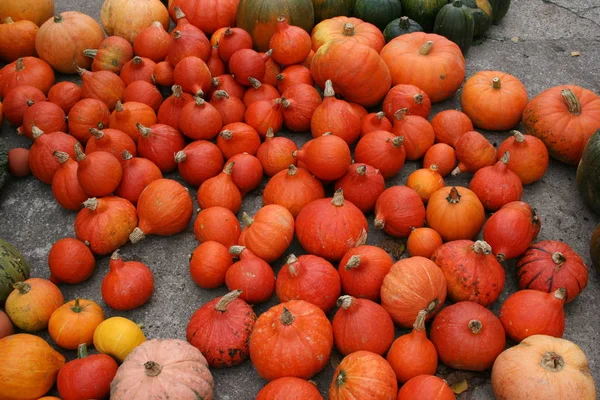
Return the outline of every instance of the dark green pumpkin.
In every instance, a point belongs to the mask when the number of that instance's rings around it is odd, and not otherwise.
[[[596,228],[592,236],[590,243],[590,253],[592,261],[598,271],[600,271],[600,223]]]
[[[13,284],[17,282],[27,280],[30,276],[30,266],[17,249],[2,239],[0,239],[0,303],[4,303],[9,294],[13,291]]]
[[[478,38],[483,37],[491,25],[493,16],[492,8],[488,0],[463,0],[464,5],[468,7],[472,14],[474,22],[474,38]]]
[[[381,30],[382,30],[393,20],[400,17],[402,14],[402,9],[400,0],[356,0],[354,8],[354,17],[358,18],[366,22],[368,22],[376,26]]]
[[[415,32],[422,32],[423,28],[415,21],[410,19],[406,16],[403,16],[392,21],[387,25],[383,32],[386,43],[399,36],[405,34]]]
[[[467,6],[463,5],[462,0],[453,0],[453,2],[444,6],[437,15],[434,26],[434,33],[444,36],[458,45],[461,49],[462,53],[466,55],[471,45],[473,39],[474,25],[473,17]]]
[[[254,48],[258,51],[263,52],[269,50],[269,41],[276,29],[277,24],[277,20],[282,14],[287,20],[288,24],[300,27],[310,33],[314,25],[314,10],[312,0],[240,0],[239,3],[236,16],[236,22],[237,26],[249,32],[253,40]]]
[[[312,0],[314,9],[315,19],[315,24],[323,20],[335,17],[336,16],[351,16],[353,12],[356,0]]]
[[[0,142],[0,190],[8,177],[8,150],[5,144],[1,141]]]
[[[590,138],[585,148],[577,169],[576,181],[580,194],[587,205],[596,213],[600,215],[600,130],[597,130]]]
[[[506,15],[510,7],[511,0],[489,0],[492,7],[493,17],[493,23],[496,24]]]
[[[435,20],[437,15],[441,8],[447,4],[447,0],[401,0],[403,14],[407,16],[421,25],[425,32],[432,32],[433,30]]]

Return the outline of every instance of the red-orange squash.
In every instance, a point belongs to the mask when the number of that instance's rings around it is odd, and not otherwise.
[[[294,217],[284,206],[273,204],[260,208],[256,214],[252,217],[245,213],[242,216],[245,226],[239,238],[239,244],[248,248],[257,256],[270,263],[280,258],[290,245],[293,238],[294,230]]]
[[[166,31],[169,27],[169,16],[166,7],[157,0],[105,0],[100,13],[100,17],[102,24],[108,35],[113,35],[122,37],[133,43],[138,34],[143,30],[149,26],[155,21],[159,21]]]
[[[282,399],[292,396],[296,396],[296,398],[306,400],[324,400],[314,382],[294,377],[281,377],[270,382],[259,391],[255,400],[272,400],[281,398]]]
[[[429,227],[437,231],[445,241],[464,239],[471,239],[477,236],[483,225],[485,220],[485,213],[484,208],[476,194],[464,187],[444,187],[433,193],[429,200],[426,212],[426,220]]]

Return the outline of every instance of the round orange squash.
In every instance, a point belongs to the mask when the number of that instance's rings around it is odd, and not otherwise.
[[[155,21],[159,21],[166,31],[168,30],[170,21],[169,14],[165,6],[158,0],[105,0],[102,6],[100,17],[103,26],[109,36],[119,36],[125,38],[131,43],[142,30],[149,26]]]
[[[4,21],[6,18],[10,17],[13,21],[26,20],[34,22],[37,26],[41,26],[45,22],[54,15],[55,6],[54,5],[54,0],[2,0],[0,3],[0,20]]]

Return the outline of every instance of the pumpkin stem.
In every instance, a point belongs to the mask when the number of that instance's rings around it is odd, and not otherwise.
[[[17,282],[12,285],[13,289],[14,289],[18,290],[20,294],[27,294],[31,289],[31,285],[27,284],[29,283],[21,282]]]
[[[82,149],[81,145],[77,142],[74,146],[75,157],[76,161],[80,162],[84,160],[85,160],[86,156]]]
[[[83,307],[81,307],[80,303],[80,299],[76,297],[75,302],[73,307],[71,307],[72,312],[79,313],[83,311]]]
[[[223,34],[225,36],[229,36],[233,34],[233,32],[231,28],[232,27],[227,27]]]
[[[340,370],[340,371],[335,381],[337,386],[340,387],[344,385],[346,381],[346,373],[344,370]]]
[[[408,29],[410,26],[409,19],[410,18],[406,16],[402,16],[399,21],[399,26],[403,29]]]
[[[281,23],[285,21],[286,21],[286,19],[284,15],[282,14],[277,18],[277,22]]]
[[[174,161],[179,164],[187,159],[187,155],[186,155],[185,151],[181,150],[174,154]]]
[[[220,133],[219,135],[225,140],[231,140],[233,137],[233,132],[230,130],[225,130],[221,132]]]
[[[179,85],[174,85],[171,87],[172,93],[172,94],[174,97],[179,98],[183,95],[183,91],[181,86]]]
[[[118,112],[122,112],[124,109],[122,102],[119,99],[115,105],[115,110]]]
[[[296,175],[298,170],[296,166],[292,164],[291,163],[288,167],[288,176],[294,176]]]
[[[96,57],[98,50],[96,49],[84,49],[83,51],[83,55],[87,57],[94,58]]]
[[[397,110],[394,114],[394,118],[399,121],[403,119],[408,113],[408,108],[404,108]]]
[[[224,98],[229,99],[230,97],[228,93],[224,90],[218,90],[213,93],[213,95],[218,99],[222,99]]]
[[[436,298],[430,303],[429,304],[425,310],[429,314],[430,314],[436,309],[439,304],[439,300]]]
[[[22,57],[19,57],[16,62],[15,66],[15,70],[18,71],[22,71],[24,68],[24,61]]]
[[[61,14],[58,14],[54,16],[54,21],[55,23],[59,23],[63,21],[63,18]]]
[[[223,172],[227,175],[231,175],[233,168],[233,167],[235,164],[236,163],[232,161],[225,165]]]
[[[349,271],[360,266],[361,260],[359,255],[352,255],[348,261],[345,266],[346,271]]]
[[[461,195],[460,194],[456,188],[456,187],[453,186],[451,189],[449,194],[446,199],[450,204],[456,204],[460,202]]]
[[[245,227],[249,227],[250,226],[254,223],[254,219],[251,217],[245,212],[243,212],[242,216],[242,220],[244,223]]]
[[[337,302],[337,306],[342,309],[347,310],[353,303],[354,299],[352,296],[348,295],[343,295],[338,298]]]
[[[472,247],[475,253],[479,255],[481,254],[486,255],[488,255],[492,253],[492,249],[490,245],[486,242],[482,240],[477,240]]]
[[[455,7],[462,7],[462,0],[454,0],[453,5]]]
[[[501,263],[504,262],[506,257],[505,254],[501,253],[498,253],[496,256],[497,261]]]
[[[89,198],[82,203],[83,208],[86,208],[91,210],[94,211],[97,209],[99,203],[97,198],[93,197],[94,198]]]
[[[459,164],[451,173],[452,176],[456,176],[460,174],[462,171],[461,167],[462,163],[459,163]]]
[[[242,291],[243,290],[234,290],[221,297],[221,298],[217,303],[215,306],[215,309],[220,312],[224,312],[227,310],[227,306],[241,295]]]
[[[344,24],[343,31],[343,35],[346,36],[354,36],[356,32],[355,29],[354,25],[351,23],[348,22]]]
[[[142,136],[146,138],[152,133],[152,130],[150,128],[143,126],[140,122],[136,123],[136,127]]]
[[[134,58],[133,56],[132,62],[133,64],[138,65],[142,64],[143,63],[143,59],[141,57],[137,56],[135,56]]]
[[[291,103],[287,98],[283,97],[281,97],[282,103],[281,103],[284,108],[286,108],[290,107]]]
[[[329,136],[334,134],[330,131],[323,133],[322,136]]]
[[[159,364],[153,361],[148,361],[144,363],[145,371],[146,376],[152,377],[156,377],[160,374],[162,370],[162,366]]]
[[[281,74],[277,74],[276,76],[276,80],[280,81],[284,79],[284,75],[280,73]]]
[[[262,86],[262,83],[257,79],[252,77],[248,77],[248,79],[252,87],[257,90]]]
[[[77,354],[77,358],[80,359],[84,358],[88,356],[88,352],[86,343],[82,343],[78,345]]]
[[[502,88],[502,86],[500,78],[496,77],[495,76],[492,80],[492,85],[493,89],[494,89],[498,90]]]
[[[274,132],[272,127],[269,127],[266,133],[265,137],[268,138],[273,138],[274,136]]]
[[[561,356],[554,352],[547,352],[543,354],[540,365],[547,370],[553,372],[557,372],[561,371],[564,367],[565,362]]]
[[[424,55],[428,55],[434,43],[433,41],[427,41],[427,42],[423,44],[419,50],[419,54]]]
[[[556,264],[554,270],[557,271],[561,268],[563,264],[567,261],[563,254],[559,252],[554,252],[551,257],[553,262]]]
[[[246,248],[245,246],[236,245],[229,247],[229,253],[235,256],[238,256],[238,258],[241,254]]]
[[[397,136],[390,140],[393,147],[400,148],[403,144],[404,140],[405,140],[403,136]]]
[[[176,20],[178,20],[186,17],[185,13],[181,10],[181,8],[177,6],[176,5],[173,9],[175,13]]]
[[[133,156],[129,151],[125,150],[124,149],[122,156],[123,160],[126,161],[130,160],[134,157]]]
[[[327,80],[325,83],[324,93],[324,97],[333,97],[335,96],[335,92],[333,88],[333,85],[331,80]]]
[[[97,139],[101,139],[103,136],[104,138],[104,132],[96,128],[90,128],[89,131],[89,133],[95,137]]]
[[[360,176],[365,176],[367,172],[367,166],[364,164],[359,166],[356,169],[357,174]]]
[[[38,138],[45,133],[44,132],[41,129],[34,125],[33,124],[31,128],[32,134],[32,136],[34,140]]]
[[[272,56],[273,50],[274,49],[270,49],[263,54],[267,57],[265,57],[265,63],[268,59],[268,58]]]
[[[378,112],[375,115],[378,120],[381,120],[385,117],[385,113],[382,111]]]
[[[68,153],[60,151],[55,151],[54,150],[53,155],[57,160],[60,164],[65,164],[63,163],[67,162],[70,157]]]
[[[297,257],[293,254],[291,254],[286,261],[286,265],[288,266],[288,270],[291,276],[296,277],[298,276],[298,270],[296,266],[295,265],[298,261]]]
[[[413,325],[413,329],[419,331],[425,331],[425,321],[428,314],[428,310],[423,310],[419,311],[415,321]]]
[[[580,115],[582,110],[580,101],[578,99],[574,93],[569,89],[565,89],[561,91],[561,94],[567,104],[569,112],[574,115]]]
[[[432,172],[433,171],[437,172],[439,168],[436,164],[431,164],[429,168]]]
[[[516,130],[511,130],[510,132],[514,138],[517,143],[521,143],[524,142],[525,138],[525,136],[520,132]]]
[[[31,100],[33,99],[28,99],[26,102],[27,106],[30,107],[34,104],[35,104],[35,101]]]
[[[76,61],[73,61],[73,65],[77,73],[81,76],[88,72],[87,70],[82,68],[77,65]]]
[[[5,17],[4,23],[7,24],[13,24],[14,22],[11,17],[7,17],[6,19]]]
[[[112,254],[110,258],[112,260],[119,260],[123,258],[120,256],[120,252],[119,249],[116,249]]]
[[[200,106],[204,105],[205,101],[202,97],[204,94],[201,90],[194,96],[193,96],[196,106]]]
[[[566,289],[561,287],[554,292],[554,297],[560,300],[564,300],[566,297]]]
[[[295,318],[293,314],[285,307],[283,307],[283,311],[280,317],[280,322],[284,325],[288,326],[292,324],[294,322]]]
[[[342,188],[340,188],[335,191],[332,201],[330,203],[337,207],[341,207],[344,205],[344,201],[343,192]]]
[[[374,221],[374,227],[377,229],[383,229],[385,226],[385,221],[376,217]]]
[[[504,165],[507,165],[510,159],[510,152],[508,151],[506,151],[501,158],[500,162],[501,161]]]
[[[472,333],[477,334],[481,331],[482,327],[483,327],[481,322],[478,320],[470,320],[468,324],[468,328],[470,329]]]
[[[138,227],[137,226],[129,236],[129,238],[133,245],[145,239],[145,233]]]
[[[422,94],[420,93],[416,94],[413,97],[415,104],[417,104],[419,105],[423,103],[424,98]]]

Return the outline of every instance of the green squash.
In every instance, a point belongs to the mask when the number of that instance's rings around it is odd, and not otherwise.
[[[385,28],[383,33],[386,43],[399,36],[405,34],[415,32],[422,32],[423,28],[415,21],[410,19],[406,16],[391,21]]]
[[[0,190],[8,177],[8,150],[5,144],[1,141],[0,142]]]
[[[600,271],[600,223],[595,229],[590,242],[590,253],[592,261],[598,271]]]
[[[489,0],[492,7],[493,15],[493,23],[498,24],[500,20],[504,18],[508,11],[510,7],[511,0]]]
[[[425,32],[432,32],[433,30],[435,20],[437,15],[441,8],[447,4],[447,0],[401,0],[402,9],[404,14],[421,25]]]
[[[393,20],[400,17],[402,14],[402,9],[400,0],[356,0],[354,8],[354,17],[358,18],[364,21],[372,24],[376,26],[381,30],[382,30]]]
[[[356,0],[312,0],[314,9],[315,19],[315,24],[323,20],[335,17],[336,16],[351,16],[353,12]]]
[[[596,213],[600,215],[600,130],[597,130],[590,138],[584,149],[583,154],[577,169],[576,180],[579,191],[585,203]]]
[[[254,47],[257,51],[266,52],[269,48],[269,42],[276,29],[277,24],[277,20],[282,14],[287,20],[288,24],[300,27],[310,33],[314,25],[314,10],[312,0],[240,0],[238,6],[236,17],[236,22],[237,26],[249,32],[253,40]]]
[[[30,276],[30,266],[17,249],[8,243],[1,239],[0,240],[0,303],[4,303],[9,294],[13,291],[13,284],[17,282],[27,280]]]
[[[464,55],[466,55],[471,45],[473,39],[474,25],[473,16],[467,7],[463,5],[462,0],[453,0],[453,2],[444,6],[437,15],[434,26],[434,33],[444,36],[458,45]]]
[[[463,0],[464,5],[467,6],[472,14],[474,22],[474,38],[479,38],[483,37],[492,24],[493,13],[492,12],[492,8],[488,0]]]

